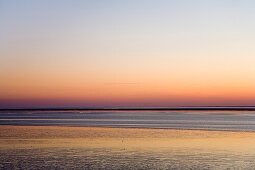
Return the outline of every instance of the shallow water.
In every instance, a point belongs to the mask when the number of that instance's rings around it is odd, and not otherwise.
[[[255,132],[249,132],[213,131],[189,130],[154,129],[114,128],[73,127],[33,126],[0,126],[0,169],[254,169],[255,165]]]
[[[1,111],[0,116],[0,169],[254,169],[255,165],[255,131],[255,111],[80,111],[70,110],[68,111],[15,111],[9,112]],[[192,130],[173,130],[175,129],[194,129]],[[195,129],[205,129],[203,130],[193,130]],[[217,130],[227,130],[225,131],[215,131]]]
[[[105,127],[126,127],[159,128],[196,129],[234,130],[255,130],[255,111],[80,111],[71,110],[67,111],[11,111],[0,111],[0,125],[47,125],[70,126],[82,126]]]

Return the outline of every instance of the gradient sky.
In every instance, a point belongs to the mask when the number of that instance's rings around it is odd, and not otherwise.
[[[0,2],[0,108],[14,107],[82,107],[121,106],[181,106],[236,105],[255,105],[255,0],[249,0],[155,0],[97,0],[78,1],[64,0],[12,0],[14,1],[4,0]]]

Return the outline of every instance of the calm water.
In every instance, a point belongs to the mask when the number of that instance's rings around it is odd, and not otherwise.
[[[0,169],[254,169],[255,165],[255,133],[251,132],[210,131],[188,130],[152,129],[144,129],[130,128],[126,129],[120,128],[102,128],[80,127],[24,126],[0,126]]]
[[[40,111],[0,112],[0,169],[255,169],[255,131],[255,111],[76,111]],[[213,130],[227,130],[225,131],[208,131],[208,129]],[[193,130],[174,130],[176,129],[195,129]],[[22,126],[10,126],[12,125],[24,125]]]
[[[106,127],[131,127],[154,128],[169,128],[192,129],[204,129],[227,130],[255,130],[255,111],[78,111],[73,110],[69,111],[32,111],[10,112],[1,111],[0,116],[0,125],[50,125],[73,126],[83,126]]]

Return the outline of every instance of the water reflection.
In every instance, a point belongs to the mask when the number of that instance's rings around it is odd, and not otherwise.
[[[255,133],[251,132],[213,131],[185,130],[144,129],[103,128],[81,127],[34,127],[24,126],[20,127],[8,126],[0,126],[0,169],[51,169],[49,168],[63,169],[158,169],[253,169],[255,165],[254,161],[255,157]]]

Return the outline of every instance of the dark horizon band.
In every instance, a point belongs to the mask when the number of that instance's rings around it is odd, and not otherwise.
[[[6,108],[0,109],[0,111],[75,111],[73,110],[80,111],[190,111],[202,111],[200,110],[209,111],[255,111],[255,106],[190,106],[188,107],[182,106],[178,107],[124,107],[104,108]]]

